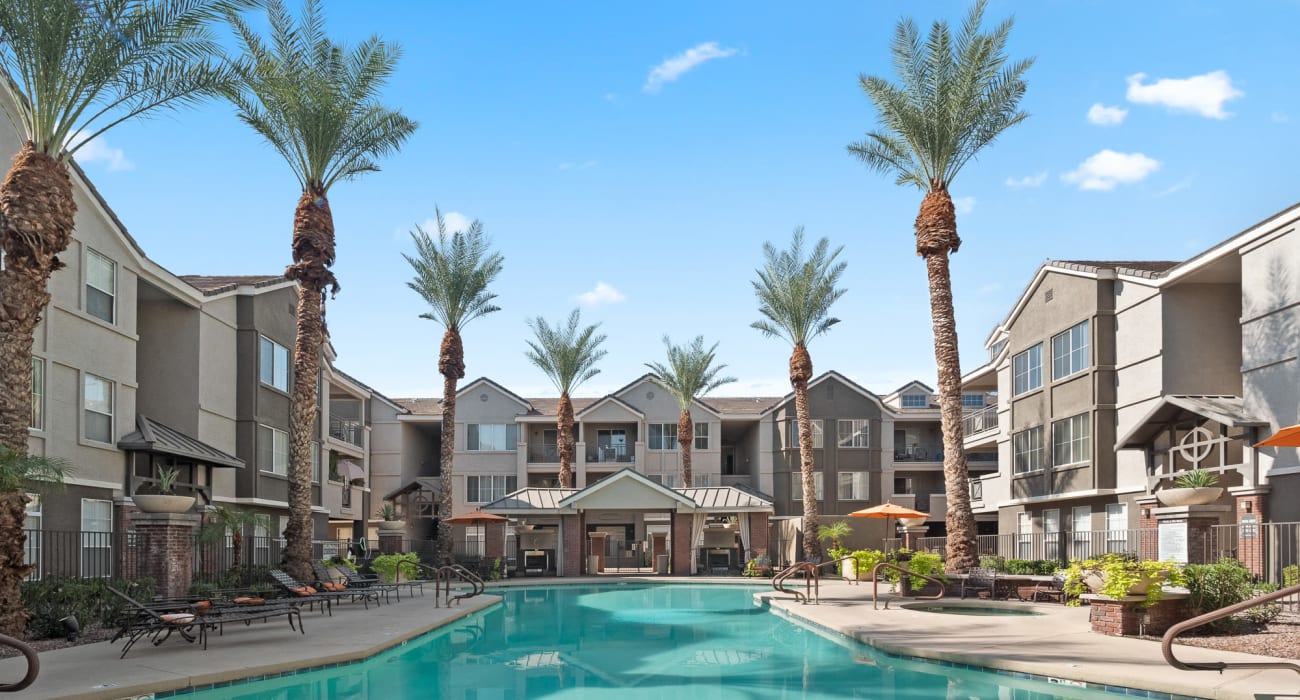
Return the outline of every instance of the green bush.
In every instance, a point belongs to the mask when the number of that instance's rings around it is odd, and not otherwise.
[[[1007,572],[1007,562],[1003,557],[995,555],[984,555],[979,558],[979,567],[992,569],[998,572],[1003,573]]]
[[[1145,578],[1155,580],[1148,588],[1142,607],[1148,607],[1158,602],[1163,596],[1162,585],[1184,585],[1185,576],[1182,568],[1177,563],[1138,559],[1135,555],[1124,553],[1108,553],[1093,559],[1072,561],[1065,571],[1066,577],[1064,589],[1069,599],[1068,605],[1080,605],[1078,596],[1089,591],[1084,581],[1090,573],[1096,573],[1103,579],[1103,586],[1097,593],[1113,598],[1124,598],[1131,588]]]
[[[1206,613],[1239,603],[1252,597],[1255,587],[1251,582],[1251,573],[1238,561],[1231,558],[1224,558],[1215,563],[1200,565],[1188,565],[1185,569],[1191,604],[1197,615]],[[1235,622],[1230,618],[1225,618],[1206,625],[1211,629],[1222,631],[1231,628]]]
[[[871,549],[865,549],[852,552],[855,566],[855,570],[860,578],[865,577],[870,575],[873,568],[878,564],[886,560],[887,556],[883,551]]]
[[[36,581],[26,581],[22,583],[23,602],[30,615],[28,627],[29,637],[33,640],[64,636],[66,632],[61,619],[74,614],[83,629],[96,625],[107,627],[116,625],[127,605],[125,601],[106,590],[110,586],[141,602],[149,602],[154,596],[154,581],[150,578],[122,580],[67,578],[50,577]]]
[[[946,582],[948,580],[944,573],[942,556],[938,553],[922,552],[915,552],[904,566],[914,573],[929,576]],[[910,579],[912,589],[920,589],[926,585],[927,580],[913,575]]]
[[[1282,605],[1276,600],[1249,609],[1243,612],[1242,616],[1250,622],[1263,625],[1273,622],[1281,615]],[[1252,585],[1251,598],[1280,590],[1277,584],[1265,583]]]
[[[1005,568],[999,570],[1012,575],[1051,575],[1061,568],[1059,563],[1051,560],[1029,560],[1011,559],[1005,561]]]
[[[402,577],[408,580],[418,579],[418,554],[411,552],[402,554],[387,554],[376,557],[371,563],[371,568],[383,581],[388,582],[394,581],[399,570]]]
[[[1283,568],[1283,587],[1290,587],[1300,584],[1300,565],[1291,565]]]

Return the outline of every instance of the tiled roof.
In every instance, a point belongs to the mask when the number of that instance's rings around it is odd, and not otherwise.
[[[287,281],[283,275],[255,275],[231,276],[183,275],[179,278],[199,290],[206,296],[210,296],[234,290],[240,286],[249,285],[256,287],[261,287]]]
[[[143,415],[137,415],[137,431],[121,438],[117,445],[119,449],[130,451],[142,451],[176,456],[215,466],[241,467],[246,466],[242,460],[234,456]]]
[[[528,415],[535,416],[557,416],[559,399],[555,398],[529,398],[525,400],[534,408]],[[594,398],[570,398],[575,415],[598,401],[604,397]]]
[[[437,398],[393,398],[392,401],[407,410],[414,415],[442,415],[441,400]]]
[[[1107,261],[1085,260],[1056,260],[1049,263],[1082,271],[1093,272],[1103,269],[1112,269],[1136,276],[1151,278],[1160,277],[1163,273],[1180,264],[1180,261]]]
[[[738,415],[761,414],[783,399],[780,397],[718,397],[710,396],[697,400],[721,415]]]

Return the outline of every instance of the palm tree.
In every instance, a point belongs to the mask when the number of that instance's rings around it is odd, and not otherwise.
[[[285,160],[303,188],[295,209],[292,240],[292,264],[287,267],[285,277],[298,282],[297,331],[293,359],[289,448],[289,521],[284,533],[286,544],[281,563],[294,577],[309,578],[311,553],[311,435],[317,414],[317,392],[321,351],[325,335],[324,319],[325,289],[336,294],[340,286],[330,268],[335,261],[335,232],[328,196],[334,183],[379,170],[378,159],[396,152],[417,127],[416,123],[378,102],[379,91],[396,69],[401,50],[373,36],[350,50],[327,37],[319,0],[306,0],[301,23],[295,22],[281,0],[265,0],[271,35],[266,41],[236,14],[228,17],[244,50],[237,84],[227,95],[236,107],[238,118],[265,139]]]
[[[697,397],[702,396],[722,385],[736,381],[735,377],[717,377],[726,365],[712,366],[714,360],[717,343],[705,350],[703,336],[697,336],[689,346],[681,347],[672,344],[667,335],[664,339],[668,354],[668,365],[656,362],[646,364],[657,376],[655,380],[677,399],[681,411],[678,423],[678,442],[681,450],[683,486],[692,487],[692,454],[694,434],[690,408]]]
[[[412,235],[417,251],[416,257],[403,255],[415,272],[415,279],[407,284],[428,303],[431,311],[420,316],[443,325],[445,331],[441,344],[438,368],[444,379],[442,407],[441,474],[441,510],[444,518],[453,514],[452,483],[457,381],[465,376],[465,367],[461,330],[469,321],[500,310],[490,302],[497,297],[487,289],[502,269],[504,259],[499,253],[491,252],[480,221],[473,221],[467,230],[448,233],[440,210],[436,209],[437,240],[418,225]],[[451,526],[440,520],[438,539],[440,555],[443,561],[450,561],[452,540]]]
[[[969,500],[968,469],[963,448],[960,365],[948,257],[959,249],[955,209],[948,190],[956,173],[1003,132],[1028,117],[1017,107],[1027,87],[1022,77],[1034,62],[1031,58],[1009,63],[1005,51],[1013,20],[1007,19],[987,34],[979,33],[985,2],[978,0],[969,12],[955,40],[946,22],[935,22],[924,45],[912,20],[899,22],[891,48],[900,83],[895,85],[880,77],[862,75],[860,85],[879,112],[880,130],[869,132],[866,139],[847,148],[871,169],[896,177],[896,184],[916,186],[925,193],[915,225],[917,253],[925,259],[929,283],[942,427],[947,506],[947,571],[959,572],[978,565],[977,532]]]
[[[600,372],[594,365],[608,353],[598,348],[606,338],[604,334],[596,335],[599,323],[580,328],[580,311],[574,308],[566,323],[558,323],[553,328],[540,316],[529,320],[528,324],[536,339],[527,341],[530,348],[524,355],[545,373],[560,393],[557,411],[557,446],[560,462],[559,479],[561,487],[572,488],[573,478],[571,466],[574,448],[574,416],[570,394],[574,389]]]
[[[810,560],[819,556],[819,546],[814,534],[817,530],[818,514],[812,435],[807,389],[814,371],[807,345],[812,339],[827,331],[840,320],[830,316],[830,308],[847,290],[835,287],[847,264],[835,261],[843,247],[831,251],[828,239],[822,237],[806,257],[803,247],[804,229],[797,227],[789,250],[779,251],[769,242],[764,244],[765,267],[757,271],[758,279],[752,282],[764,319],[750,325],[769,337],[781,337],[792,343],[793,349],[789,364],[789,375],[795,397],[803,493],[803,545],[806,558]]]
[[[817,531],[817,539],[822,541],[831,540],[831,550],[837,550],[841,549],[841,540],[853,532],[852,528],[845,520],[840,520],[819,527]]]
[[[21,583],[35,567],[25,563],[26,534],[23,528],[28,500],[25,489],[44,484],[62,484],[64,477],[70,470],[69,463],[61,459],[30,455],[0,445],[0,531],[6,534],[0,538],[0,599],[7,601],[0,609],[0,634],[25,640],[29,615],[22,602]]]
[[[247,530],[259,528],[269,532],[271,527],[270,516],[249,511],[234,510],[225,506],[216,506],[212,520],[199,529],[199,541],[209,544],[224,541],[225,535],[230,535],[232,544],[231,572],[237,576],[241,569],[244,534]]]

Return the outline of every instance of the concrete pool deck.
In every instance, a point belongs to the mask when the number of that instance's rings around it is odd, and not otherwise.
[[[869,586],[830,581],[822,583],[820,605],[802,605],[763,586],[753,589],[782,614],[867,643],[889,653],[1086,682],[1117,685],[1191,697],[1236,700],[1300,698],[1300,675],[1282,670],[1210,672],[1177,671],[1164,663],[1158,643],[1139,639],[1107,637],[1089,632],[1088,608],[1069,608],[1056,604],[1013,604],[1043,613],[1032,617],[973,617],[898,609],[896,598],[888,610],[872,610]],[[98,643],[41,653],[42,673],[34,686],[16,696],[26,699],[116,700],[229,681],[363,659],[498,602],[501,598],[490,594],[494,587],[630,582],[756,584],[754,579],[687,577],[599,577],[564,579],[518,579],[489,586],[489,594],[452,608],[435,607],[432,593],[367,610],[353,603],[336,607],[333,618],[304,612],[306,636],[291,631],[283,621],[272,621],[267,629],[231,626],[222,637],[212,636],[207,652],[174,638],[156,648],[143,641],[120,661],[121,644]],[[1190,661],[1261,660],[1267,658],[1182,646],[1178,656]],[[0,683],[21,677],[25,667],[22,658],[0,659]]]

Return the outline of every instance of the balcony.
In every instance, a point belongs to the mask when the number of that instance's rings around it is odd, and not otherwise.
[[[615,445],[592,446],[587,449],[586,459],[587,463],[622,463],[629,464],[635,462],[635,450],[630,446],[623,444]]]
[[[895,449],[893,461],[897,463],[902,462],[942,462],[943,458],[942,443],[933,443],[915,444],[908,447]]]
[[[534,444],[528,446],[528,463],[558,464],[560,462],[558,446],[553,444]]]
[[[364,425],[361,421],[338,418],[331,416],[329,423],[329,437],[360,447],[364,447]]]
[[[996,405],[992,405],[966,412],[963,417],[963,433],[967,438],[989,430],[994,430],[998,428],[998,414]]]

